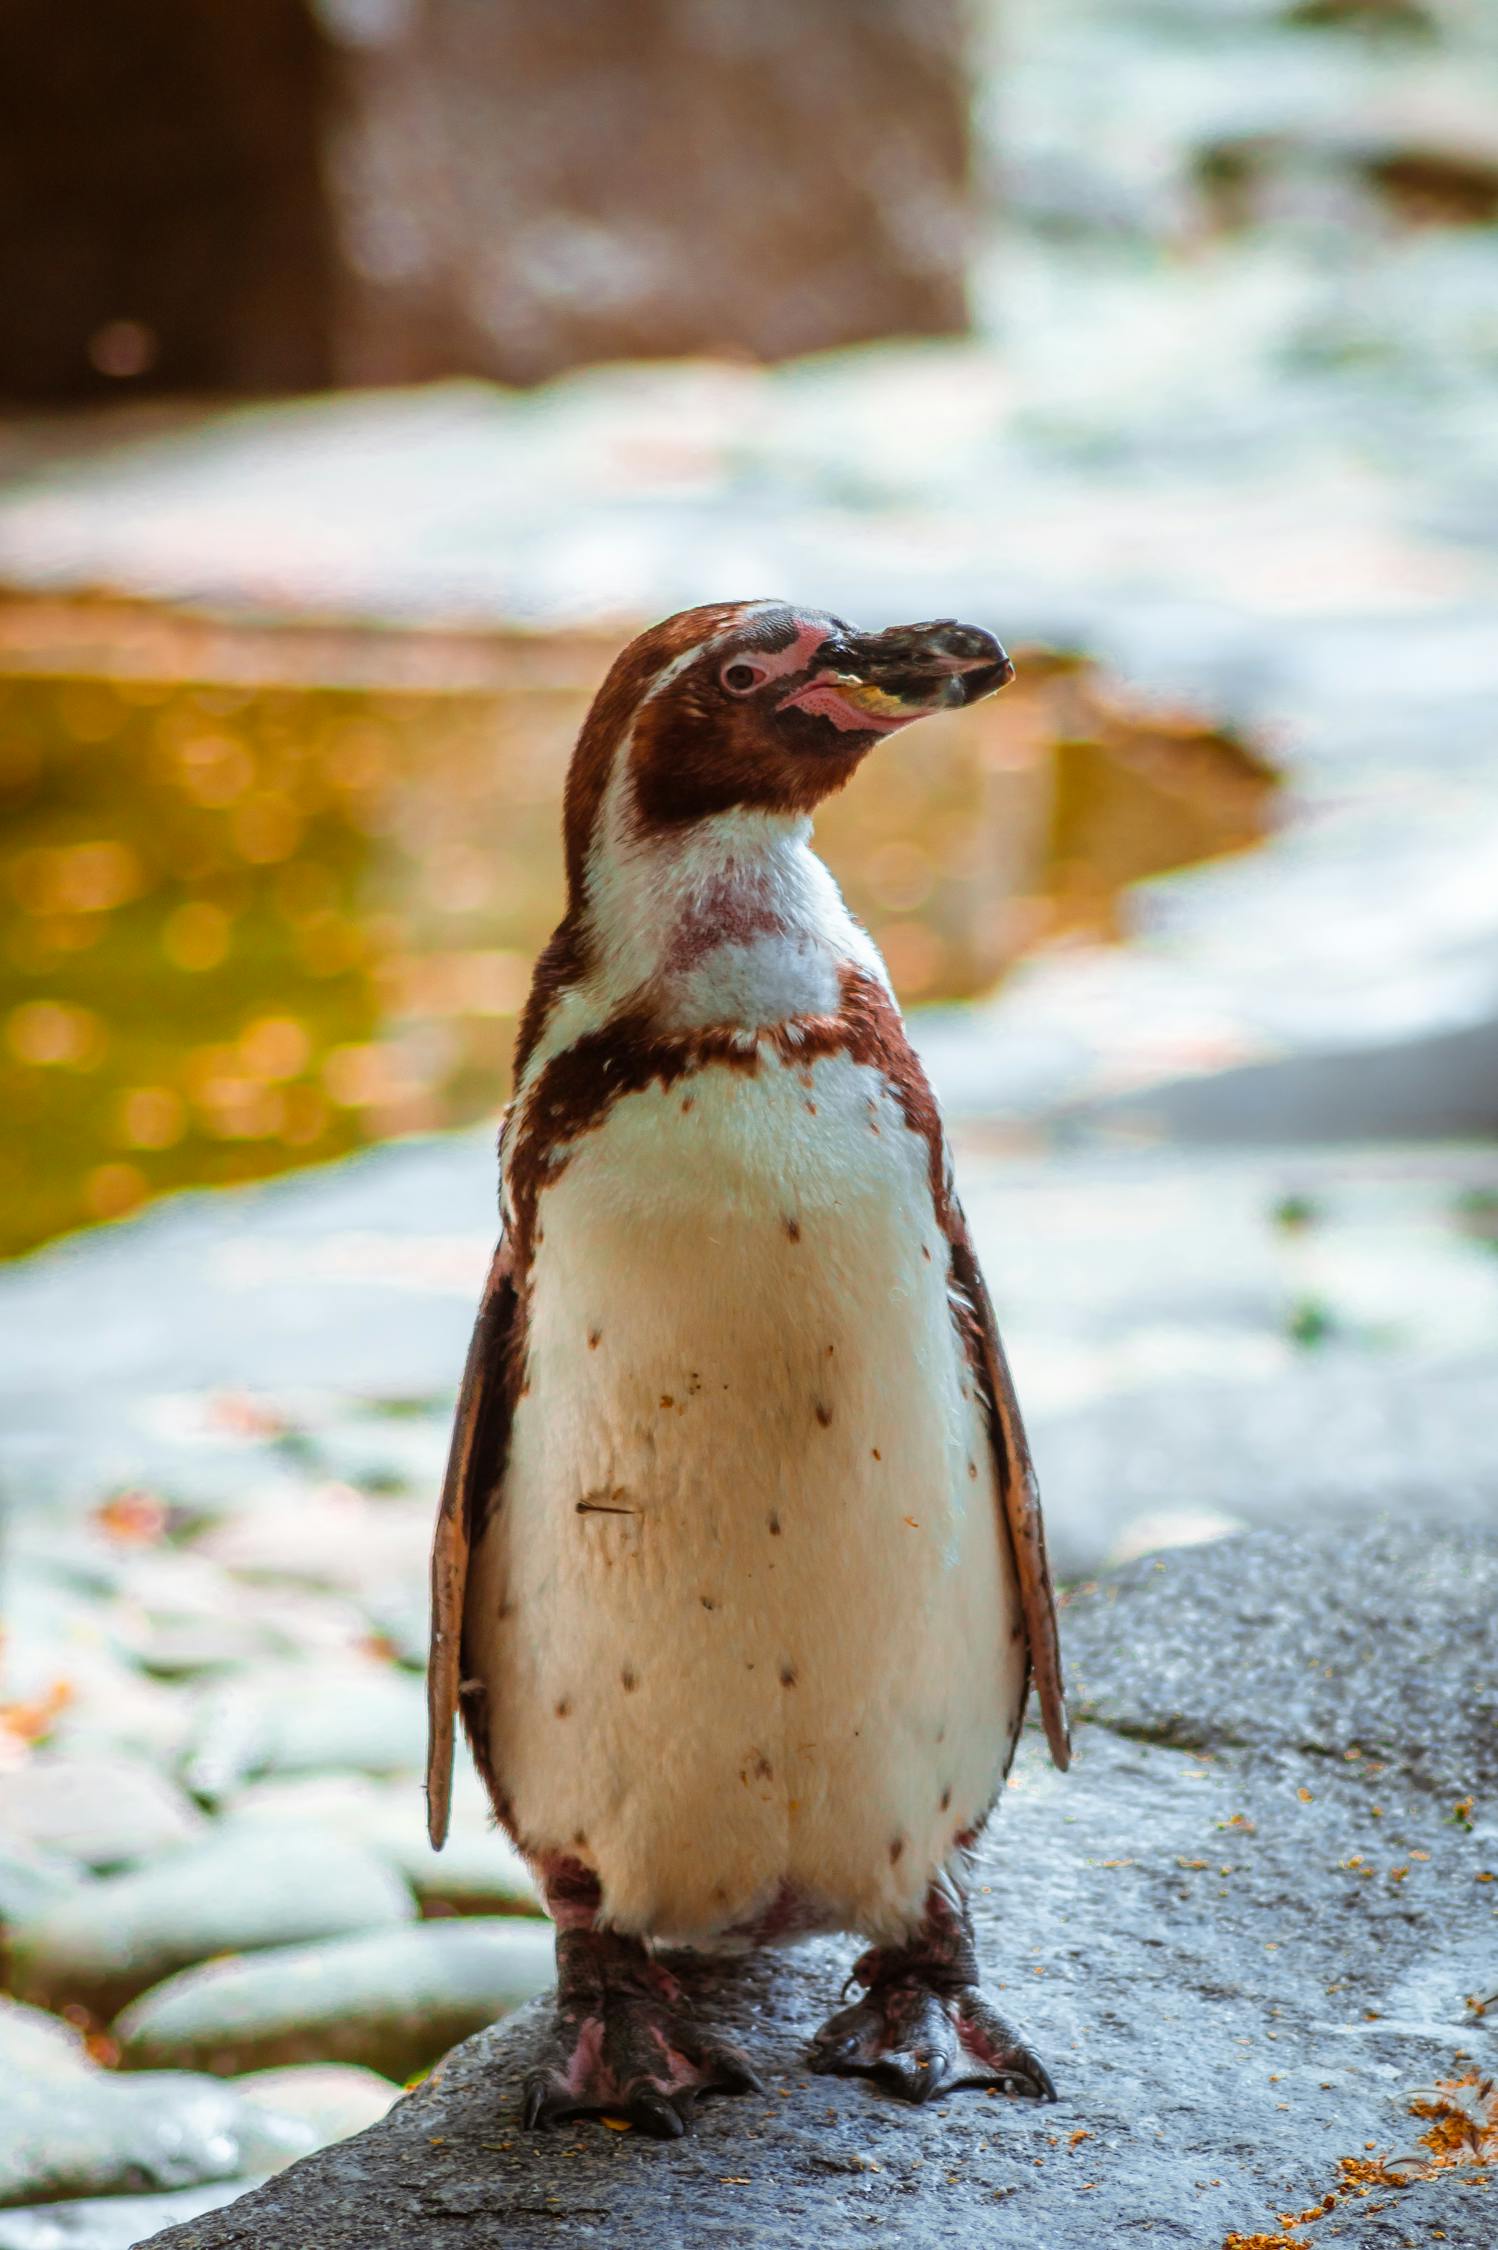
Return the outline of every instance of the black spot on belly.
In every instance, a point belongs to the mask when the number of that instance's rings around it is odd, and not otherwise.
[[[905,1847],[905,1839],[901,1836],[896,1836],[889,1845],[889,1858],[892,1866],[897,1865],[903,1854]]]
[[[710,1613],[716,1610],[718,1605],[716,1599],[703,1593],[699,1598],[702,1607]]]
[[[833,1419],[832,1408],[824,1402],[818,1401],[815,1407],[815,1417],[820,1426],[824,1428],[830,1427]]]
[[[634,1691],[638,1683],[636,1674],[632,1668],[626,1666],[620,1672],[620,1682],[624,1692],[629,1693]]]
[[[950,1805],[952,1793],[950,1785],[943,1789],[939,1802],[939,1810],[946,1811]]]
[[[564,1696],[557,1701],[554,1707],[556,1716],[560,1719],[565,1719],[571,1714],[572,1706],[570,1698]]]
[[[601,1329],[594,1328],[589,1331],[587,1340],[589,1350],[596,1350],[601,1340]]]
[[[794,1665],[787,1662],[781,1665],[779,1675],[782,1686],[789,1688],[796,1685],[798,1676]]]
[[[771,1536],[780,1536],[782,1529],[780,1518],[777,1512],[771,1512],[768,1518],[768,1529]]]
[[[793,1244],[799,1243],[801,1239],[801,1229],[799,1221],[793,1217],[787,1217],[785,1221],[785,1230],[788,1240]]]

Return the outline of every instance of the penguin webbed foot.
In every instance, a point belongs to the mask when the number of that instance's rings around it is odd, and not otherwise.
[[[863,1997],[835,2013],[815,2036],[809,2062],[820,2073],[869,2076],[892,2093],[912,2102],[927,2102],[962,2085],[991,2085],[1014,2097],[1049,2102],[1057,2098],[1046,2067],[986,1998],[976,1981],[977,1964],[967,1906],[946,1884],[934,1885],[921,1923],[906,1945],[871,1949],[856,1964],[852,1979],[865,1988]]]
[[[558,1937],[558,1989],[554,2018],[545,2035],[540,2056],[524,2078],[523,2121],[529,2130],[547,2127],[569,2117],[593,2115],[622,2120],[656,2138],[678,2138],[689,2129],[694,2104],[702,2094],[760,2092],[763,2086],[740,2051],[701,2027],[676,1979],[636,1942],[605,1933],[577,1931]]]

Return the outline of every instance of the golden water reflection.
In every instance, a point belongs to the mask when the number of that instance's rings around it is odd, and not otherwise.
[[[8,1126],[0,1159],[0,1250],[14,1253],[81,1224],[117,1217],[170,1188],[248,1181],[398,1133],[469,1121],[498,1110],[531,961],[559,904],[558,806],[568,749],[610,647],[600,640],[492,641],[432,667],[462,684],[410,683],[410,661],[295,642],[268,655],[251,637],[205,635],[165,653],[231,677],[168,677],[161,650],[109,631],[108,665],[0,634],[0,1084]],[[879,781],[827,808],[822,843],[909,1000],[960,996],[984,990],[1019,949],[1058,926],[1110,927],[1119,885],[1142,872],[1256,839],[1273,778],[1232,738],[1158,713],[1121,721],[1081,666],[1037,657],[1002,704],[926,726],[881,750]]]

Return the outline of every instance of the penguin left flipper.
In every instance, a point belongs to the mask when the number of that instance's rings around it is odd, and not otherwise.
[[[432,1553],[431,1632],[428,1672],[428,1753],[426,1783],[429,1838],[435,1850],[447,1839],[456,1719],[460,1705],[462,1626],[471,1545],[505,1468],[515,1396],[521,1325],[509,1237],[502,1236],[494,1255],[478,1312],[461,1385]]]
[[[1071,1747],[1054,1598],[1046,1550],[1038,1485],[1013,1383],[992,1306],[964,1214],[952,1194],[948,1227],[951,1276],[959,1301],[958,1310],[984,1398],[992,1449],[1018,1578],[1031,1665],[1051,1757],[1061,1771],[1070,1765]]]

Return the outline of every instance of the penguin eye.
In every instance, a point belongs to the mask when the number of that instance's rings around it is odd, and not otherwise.
[[[737,660],[725,666],[720,674],[721,684],[731,693],[740,695],[748,693],[767,676],[761,667],[742,660]]]

